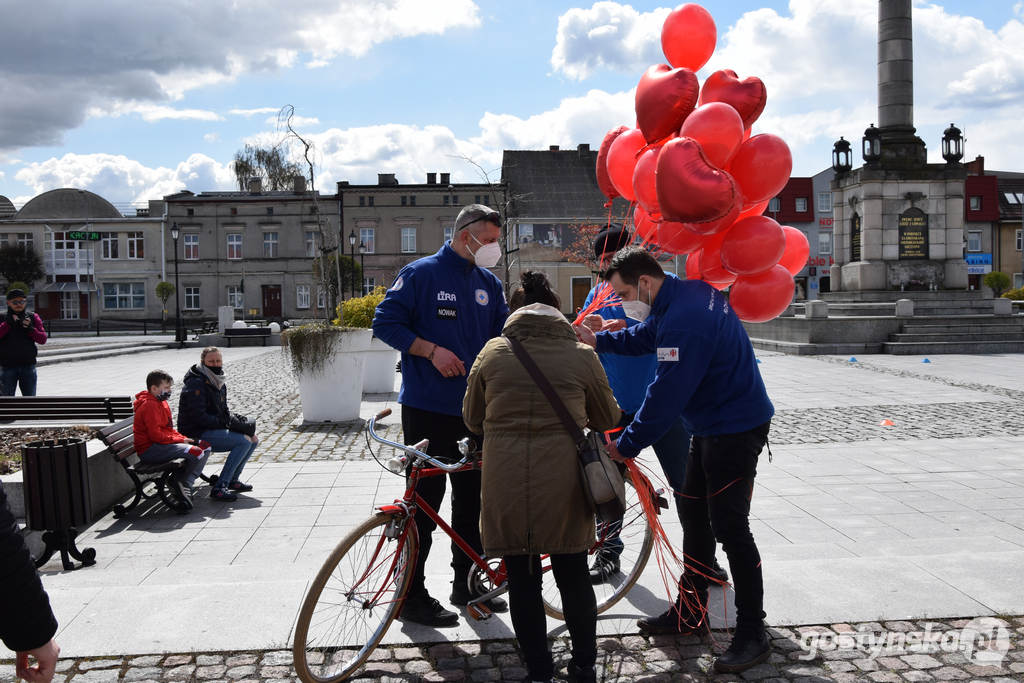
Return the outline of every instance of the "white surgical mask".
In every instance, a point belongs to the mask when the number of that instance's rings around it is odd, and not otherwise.
[[[650,306],[646,303],[636,300],[630,301],[622,301],[621,305],[627,318],[642,321],[646,319],[650,314]]]
[[[471,252],[473,254],[476,265],[485,268],[489,268],[495,266],[500,259],[501,253],[500,245],[496,242],[487,244],[483,244],[470,233],[470,237],[480,246],[475,253]]]

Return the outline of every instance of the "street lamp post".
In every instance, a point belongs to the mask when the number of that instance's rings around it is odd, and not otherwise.
[[[366,246],[361,240],[358,248],[360,256],[360,272],[361,278],[365,281],[364,261],[364,257],[366,250]],[[367,294],[364,291],[363,294]]]
[[[180,231],[175,221],[171,228],[171,235],[174,247],[175,296],[176,300],[176,314],[175,341],[178,342],[179,348],[184,348],[184,337],[183,333],[180,309],[180,291],[178,261],[178,242]]]
[[[350,246],[350,259],[354,267],[355,246],[357,238],[353,229],[349,234],[348,239]],[[351,285],[350,289],[351,293],[351,297],[355,297],[355,282],[354,273],[350,274]]]

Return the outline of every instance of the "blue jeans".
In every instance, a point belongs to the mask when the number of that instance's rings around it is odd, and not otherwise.
[[[243,434],[225,429],[205,430],[199,438],[210,443],[213,451],[228,451],[229,453],[218,479],[217,486],[221,488],[226,487],[231,483],[238,481],[245,464],[249,459],[257,444],[249,441]]]
[[[37,377],[35,364],[14,366],[4,366],[0,372],[0,395],[7,396],[14,396],[19,383],[23,396],[36,396]]]

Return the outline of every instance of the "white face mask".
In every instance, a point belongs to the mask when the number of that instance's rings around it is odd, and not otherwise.
[[[470,233],[471,239],[480,245],[476,252],[472,252],[476,265],[485,268],[489,268],[494,266],[499,262],[501,255],[501,249],[498,242],[483,244]]]
[[[627,318],[635,319],[642,322],[649,317],[651,310],[651,305],[640,300],[639,281],[637,289],[638,300],[622,301],[621,305]],[[650,293],[648,297],[650,302]]]

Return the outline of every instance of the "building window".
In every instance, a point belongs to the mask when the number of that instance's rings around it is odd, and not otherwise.
[[[1024,193],[1016,192],[1003,192],[1004,196],[1009,204],[1021,204],[1024,199]]]
[[[372,207],[374,204],[375,197],[373,196],[369,196],[368,199],[368,206]]]
[[[972,252],[980,252],[982,249],[982,235],[981,231],[968,231],[967,251]]]
[[[17,242],[18,246],[27,251],[33,249],[33,237],[32,233],[18,233]]]
[[[194,208],[188,208],[187,211],[187,216],[189,217],[193,217],[194,215]]]
[[[443,206],[448,206],[450,201],[450,199],[449,195],[444,195],[443,198]]]
[[[186,286],[184,289],[184,308],[187,310],[198,310],[200,307],[200,288],[197,286]]]
[[[242,233],[229,233],[227,236],[227,259],[232,260],[242,260]]]
[[[312,214],[318,214],[319,210],[318,206],[314,205],[314,206],[309,207],[309,213]]]
[[[366,295],[371,293],[375,287],[375,277],[363,277],[362,295]]]
[[[407,204],[407,196],[401,196],[400,200],[401,206],[406,206]]]
[[[235,216],[237,216],[238,212],[238,211],[237,207],[234,207],[230,208],[230,215]]]
[[[199,260],[199,233],[187,233],[183,235],[184,245],[184,249],[183,256],[184,260]]]
[[[265,258],[274,258],[278,257],[278,253],[279,233],[275,232],[265,232],[263,235],[263,254]]]
[[[144,259],[144,233],[140,232],[129,232],[127,235],[127,258],[132,259]]]
[[[368,254],[375,253],[375,228],[360,228],[359,233],[361,242],[365,248],[363,253]]]
[[[118,258],[118,233],[112,233],[108,232],[101,235],[101,258],[109,260]]]
[[[130,283],[104,283],[103,288],[103,302],[104,308],[109,310],[122,309],[145,309],[145,288],[143,282],[132,282]]]
[[[266,215],[270,216],[274,215],[274,207],[267,207],[266,210]]]
[[[410,207],[411,206],[416,206],[416,196],[412,194],[409,198]]]
[[[317,300],[316,304],[319,309],[326,309],[326,290],[322,287],[317,287]]]
[[[451,200],[452,206],[457,206],[459,201],[459,199],[458,195],[452,195],[452,199]]]
[[[359,206],[364,208],[365,204],[365,196],[360,196],[359,199]]]
[[[308,257],[317,257],[316,246],[316,231],[305,231],[305,255]]]
[[[833,253],[833,233],[828,231],[818,231],[818,256],[831,256]]]
[[[446,242],[450,241],[453,237],[454,231],[453,227],[450,226],[443,229],[443,241]]]
[[[401,253],[416,253],[416,228],[412,227],[401,228]]]
[[[977,195],[969,196],[969,209],[972,211],[980,211],[982,206],[982,197]]]
[[[60,292],[60,318],[66,320],[76,320],[80,319],[80,298],[78,292]]]
[[[296,286],[296,307],[299,309],[310,309],[310,285],[306,284],[301,284]]]
[[[1024,286],[1024,274],[1020,273],[1013,273],[1013,288],[1018,289]]]
[[[831,214],[832,212],[832,193],[827,191],[818,193],[817,200],[817,207],[818,213]]]
[[[806,197],[795,197],[795,211],[799,213],[803,213],[807,212],[808,208],[808,201]]]
[[[777,196],[770,199],[768,207],[768,211],[773,212],[778,212],[780,209],[780,200]]]
[[[232,306],[235,310],[242,311],[244,304],[244,294],[240,285],[227,285],[227,305]]]
[[[1024,230],[1018,228],[1015,233],[1015,243],[1017,251],[1022,251],[1022,246],[1024,246]]]

